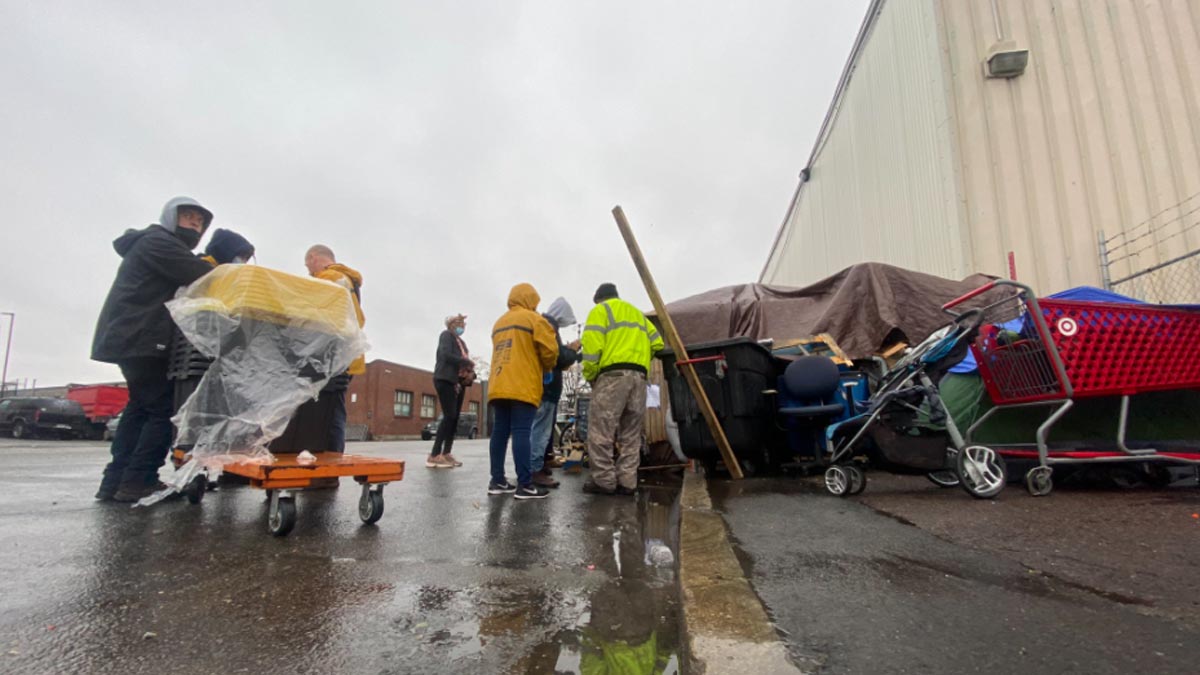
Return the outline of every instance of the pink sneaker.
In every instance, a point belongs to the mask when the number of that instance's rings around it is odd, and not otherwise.
[[[449,463],[448,466],[453,467],[459,467],[463,466],[463,463],[455,458],[452,454],[448,453],[442,455],[443,461]]]

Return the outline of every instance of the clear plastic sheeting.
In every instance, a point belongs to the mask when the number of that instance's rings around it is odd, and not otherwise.
[[[298,406],[317,397],[323,386],[369,348],[366,336],[359,326],[351,293],[337,284],[249,265],[222,265],[181,291],[166,307],[183,334],[204,356],[214,359],[195,390],[172,419],[178,431],[176,447],[190,447],[190,460],[166,481],[171,488],[139,502],[147,506],[184,487],[198,475],[219,473],[223,465],[232,461],[271,461],[268,444],[283,433]]]

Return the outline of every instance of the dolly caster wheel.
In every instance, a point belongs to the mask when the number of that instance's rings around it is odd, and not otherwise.
[[[199,475],[192,479],[184,489],[184,493],[189,503],[197,505],[202,502],[204,495],[207,490],[207,480],[205,476]]]
[[[297,514],[294,498],[290,495],[282,495],[278,492],[273,492],[268,520],[268,529],[272,535],[281,537],[287,535],[295,526]]]
[[[376,523],[382,517],[384,510],[384,499],[381,486],[376,489],[372,489],[369,485],[364,484],[362,494],[359,501],[358,508],[359,516],[364,524],[369,525]]]

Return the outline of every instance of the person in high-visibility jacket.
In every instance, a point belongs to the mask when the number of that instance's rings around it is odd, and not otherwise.
[[[663,341],[658,331],[637,308],[619,298],[614,283],[603,283],[596,291],[593,300],[596,304],[589,314],[581,337],[583,377],[592,385],[592,396],[588,414],[587,447],[592,477],[583,487],[585,492],[600,494],[633,494],[636,490],[646,404],[647,376],[653,354],[663,349]]]

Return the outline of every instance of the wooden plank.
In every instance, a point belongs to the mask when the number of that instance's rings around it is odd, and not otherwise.
[[[616,205],[612,212],[659,319],[668,345],[676,355],[677,362],[687,361],[689,357],[680,337],[672,321],[622,208]],[[732,478],[738,480],[744,478],[740,466],[692,364],[685,364],[680,369],[696,400]]]
[[[664,374],[661,361],[654,359],[647,381],[649,385],[655,385],[659,387],[660,395],[660,406],[656,408],[647,408],[644,424],[647,443],[651,445],[658,442],[667,441],[666,430],[666,411],[665,398],[667,394]]]

